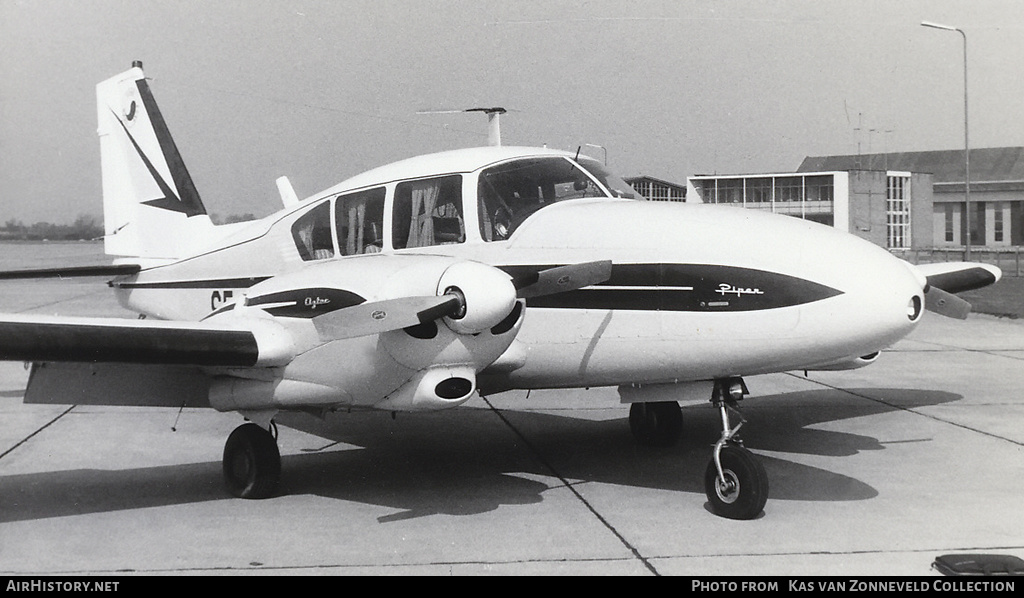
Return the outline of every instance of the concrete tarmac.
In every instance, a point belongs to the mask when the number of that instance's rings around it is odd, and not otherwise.
[[[928,314],[919,329],[866,368],[847,372],[780,374],[747,378],[745,442],[762,460],[771,482],[770,498],[762,516],[752,521],[727,521],[708,512],[702,479],[720,423],[709,404],[684,406],[685,436],[675,448],[651,449],[636,446],[614,389],[512,392],[474,400],[455,410],[428,414],[338,413],[323,421],[304,415],[281,415],[282,493],[260,501],[235,500],[223,488],[219,463],[224,441],[242,417],[205,410],[22,405],[27,373],[21,363],[0,363],[0,575],[100,574],[195,575],[559,575],[806,576],[938,575],[930,566],[936,556],[951,553],[998,553],[1024,557],[1024,321],[976,315],[959,322]],[[16,281],[0,284],[0,312],[124,316],[101,281]]]

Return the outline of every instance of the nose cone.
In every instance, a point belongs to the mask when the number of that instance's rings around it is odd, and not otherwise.
[[[838,272],[821,274],[822,278],[826,277],[845,291],[843,300],[835,305],[834,316],[848,321],[845,334],[852,339],[861,337],[865,346],[873,351],[885,348],[910,333],[919,322],[924,310],[924,288],[916,272],[902,260],[867,242],[854,238],[859,243],[837,243],[823,253],[820,261],[838,266]]]

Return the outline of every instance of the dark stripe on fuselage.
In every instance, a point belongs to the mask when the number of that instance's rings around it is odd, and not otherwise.
[[[527,306],[572,309],[619,309],[626,310],[720,312],[753,311],[801,305],[840,295],[842,291],[798,277],[761,270],[721,265],[695,264],[615,264],[609,281],[583,289],[527,299]],[[326,304],[317,305],[315,293],[340,293],[330,305],[329,311],[361,303],[364,299],[355,293],[336,289],[297,289],[250,299],[249,304],[295,301],[303,305],[295,309],[281,308],[282,313],[270,312],[291,317],[311,317],[325,312]],[[251,277],[247,278],[157,282],[112,282],[110,286],[129,289],[207,289],[248,288],[271,277]],[[517,279],[533,276],[539,271],[563,265],[510,265],[497,267]],[[307,298],[314,302],[308,307],[305,302]]]
[[[254,307],[269,306],[264,308],[267,313],[280,317],[311,318],[365,302],[365,298],[346,290],[329,288],[303,288],[266,294],[248,299],[245,305]]]
[[[253,366],[258,360],[258,347],[254,335],[247,331],[159,328],[138,328],[119,326],[25,322],[0,322],[0,360],[158,364],[185,364],[215,366]]]
[[[805,304],[842,294],[839,290],[801,278],[760,270],[720,265],[694,264],[618,264],[613,266],[611,278],[606,282],[579,290],[527,299],[527,306],[572,309],[603,309],[716,312],[757,311]],[[554,266],[501,266],[500,268],[515,278]]]

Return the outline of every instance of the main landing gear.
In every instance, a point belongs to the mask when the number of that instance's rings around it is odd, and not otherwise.
[[[767,501],[769,489],[767,475],[759,460],[745,447],[736,435],[745,421],[739,411],[737,403],[748,392],[741,377],[715,380],[710,403],[721,412],[722,434],[714,446],[713,455],[705,471],[705,490],[712,512],[722,517],[743,520],[756,518],[762,511]],[[669,447],[678,440],[682,430],[682,416],[678,403],[671,402],[632,403],[629,420],[631,430],[639,445]],[[740,419],[734,428],[730,421],[730,412]]]
[[[638,443],[645,446],[665,447],[674,445],[678,440],[682,431],[682,414],[678,403],[667,401],[663,402],[633,403],[630,408],[629,421],[631,432]]]
[[[235,429],[226,441],[222,461],[224,481],[229,492],[236,497],[252,499],[268,498],[275,493],[280,479],[281,463],[276,437],[276,424],[271,422],[270,427],[273,433],[254,423],[246,423]]]

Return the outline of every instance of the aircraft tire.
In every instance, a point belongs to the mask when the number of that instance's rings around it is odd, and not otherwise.
[[[757,457],[746,449],[735,445],[728,445],[722,448],[720,455],[722,467],[729,484],[723,484],[718,477],[718,472],[713,458],[709,463],[705,475],[705,491],[713,513],[721,517],[740,520],[748,520],[757,517],[762,511],[767,501],[769,489],[767,474]]]
[[[270,497],[275,493],[280,479],[281,464],[279,450],[275,439],[270,433],[254,423],[247,423],[236,428],[226,441],[223,457],[223,476],[228,491],[237,498],[258,499]]]
[[[633,403],[630,408],[629,420],[631,432],[638,443],[645,446],[666,447],[674,445],[681,435],[683,423],[681,410],[678,403],[670,401],[665,402]]]

